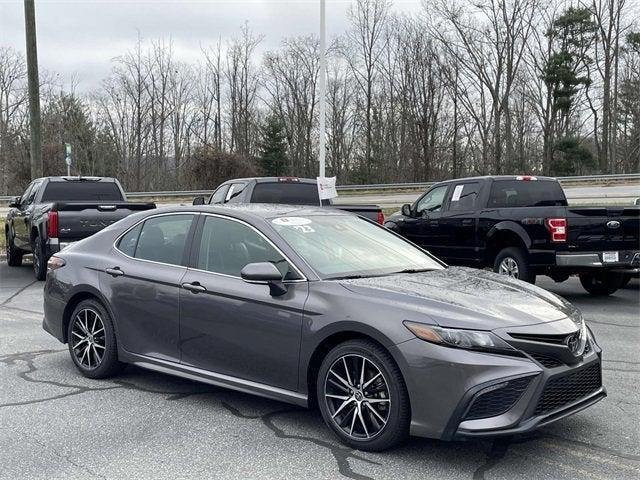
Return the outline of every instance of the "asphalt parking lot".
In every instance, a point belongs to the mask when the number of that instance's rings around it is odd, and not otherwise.
[[[377,454],[357,452],[340,445],[323,425],[320,413],[131,367],[116,379],[97,381],[83,378],[72,365],[67,349],[42,330],[42,282],[34,282],[31,267],[9,268],[2,261],[0,277],[0,478],[317,478],[384,479],[388,478],[489,479],[543,478],[548,479],[638,479],[640,475],[640,284],[637,279],[609,298],[597,299],[586,295],[575,278],[560,285],[542,277],[537,284],[563,296],[580,307],[604,351],[604,381],[610,396],[591,408],[527,436],[482,441],[446,442],[413,438],[400,448]]]

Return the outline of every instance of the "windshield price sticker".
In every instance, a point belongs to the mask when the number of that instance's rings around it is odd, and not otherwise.
[[[281,218],[276,218],[272,220],[272,224],[283,226],[293,226],[291,227],[308,225],[312,223],[310,219],[301,217],[279,217]]]

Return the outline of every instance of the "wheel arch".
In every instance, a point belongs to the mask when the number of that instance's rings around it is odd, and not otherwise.
[[[109,312],[116,335],[118,330],[113,312],[100,292],[93,287],[87,285],[78,289],[71,295],[64,308],[62,319],[62,331],[64,344],[68,342],[68,327],[72,314],[75,309],[82,301],[92,299],[97,301]]]
[[[527,255],[532,243],[531,239],[522,226],[512,221],[504,221],[493,226],[488,232],[486,241],[485,262],[487,265],[492,266],[498,253],[503,249],[509,247],[516,247],[523,248]]]

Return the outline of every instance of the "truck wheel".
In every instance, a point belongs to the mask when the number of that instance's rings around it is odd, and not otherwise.
[[[620,288],[622,288],[626,287],[631,280],[632,279],[632,275],[630,274],[625,274]]]
[[[601,296],[606,296],[612,294],[622,286],[624,280],[624,276],[622,273],[614,272],[599,272],[595,273],[581,274],[579,276],[581,284],[586,291],[592,295]]]
[[[42,242],[37,239],[35,239],[32,246],[33,258],[33,266],[36,279],[41,281],[46,279],[47,267],[47,262],[48,260],[45,255],[43,246]]]
[[[531,283],[535,283],[536,278],[536,274],[533,273],[527,261],[527,254],[522,248],[514,247],[508,247],[501,250],[496,257],[494,264],[494,272]]]
[[[6,250],[7,264],[11,267],[17,267],[21,266],[23,257],[23,253],[18,249],[14,246],[12,241],[9,237],[8,231],[5,232]]]

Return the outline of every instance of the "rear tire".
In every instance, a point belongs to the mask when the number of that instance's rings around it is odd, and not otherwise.
[[[86,377],[95,379],[108,378],[120,373],[126,365],[118,360],[116,336],[111,317],[101,303],[93,299],[88,299],[79,303],[71,316],[67,330],[67,338],[70,355],[77,369]]]
[[[410,404],[405,382],[397,365],[389,353],[381,346],[369,340],[359,339],[344,342],[331,350],[324,359],[320,367],[316,383],[317,402],[325,422],[343,443],[353,448],[365,451],[381,451],[397,445],[409,436]]]
[[[35,275],[37,280],[42,281],[46,279],[47,267],[47,263],[48,259],[45,254],[43,244],[37,237],[33,242],[32,246],[33,258],[33,266]]]
[[[13,242],[10,238],[8,231],[5,232],[6,252],[7,262],[8,266],[13,267],[18,267],[22,265],[23,253],[13,245]]]
[[[630,274],[625,274],[620,288],[623,288],[627,286],[631,280],[632,279],[632,275]]]
[[[605,296],[610,295],[617,291],[623,284],[624,278],[624,274],[616,272],[608,272],[603,272],[579,274],[580,282],[585,290],[592,295],[597,296]]]
[[[501,250],[495,258],[493,270],[497,273],[524,281],[530,283],[534,284],[536,279],[536,274],[533,272],[528,263],[527,253],[524,249],[517,247],[508,247]]]

